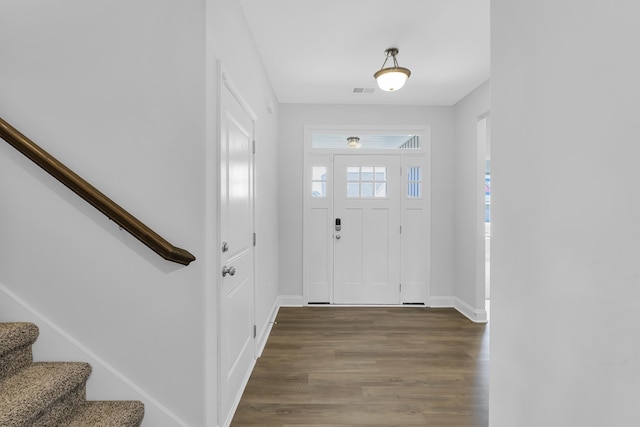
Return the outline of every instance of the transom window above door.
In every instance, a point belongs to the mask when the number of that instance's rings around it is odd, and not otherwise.
[[[384,150],[394,150],[403,149],[401,150],[422,149],[422,144],[420,135],[416,134],[365,134],[359,133],[355,134],[341,133],[313,133],[311,136],[311,145],[313,149],[343,149],[356,150],[361,149]],[[348,139],[358,136],[358,143],[349,146]]]

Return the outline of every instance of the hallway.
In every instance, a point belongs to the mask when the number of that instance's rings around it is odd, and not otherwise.
[[[487,427],[488,420],[489,324],[474,324],[453,309],[346,307],[281,308],[262,357],[258,359],[231,426],[344,426],[348,425],[387,426]]]

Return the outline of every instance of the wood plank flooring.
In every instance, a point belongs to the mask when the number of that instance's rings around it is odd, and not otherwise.
[[[258,359],[231,425],[235,427],[246,426],[279,427],[332,427],[355,426],[382,427],[405,426],[460,427],[488,427],[489,325],[473,323],[453,309],[346,307],[301,307],[297,308],[281,308],[262,357]]]

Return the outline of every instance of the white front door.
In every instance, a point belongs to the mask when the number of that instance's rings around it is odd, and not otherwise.
[[[400,260],[401,242],[400,185],[401,171],[400,156],[366,155],[335,155],[334,162],[333,216],[334,304],[400,304]]]
[[[219,374],[219,425],[229,425],[230,418],[240,397],[254,363],[254,259],[253,236],[254,213],[253,206],[253,152],[252,147],[254,120],[230,90],[226,82],[221,88],[220,141],[221,178],[220,223],[221,251],[220,264],[222,268],[221,286],[219,308],[220,317],[219,342],[220,369]]]

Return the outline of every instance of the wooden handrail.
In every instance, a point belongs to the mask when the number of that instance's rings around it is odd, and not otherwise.
[[[1,118],[0,119],[0,136],[7,142],[82,198],[154,251],[164,259],[185,265],[195,260],[194,256],[186,250],[174,246],[109,198],[79,176]]]

